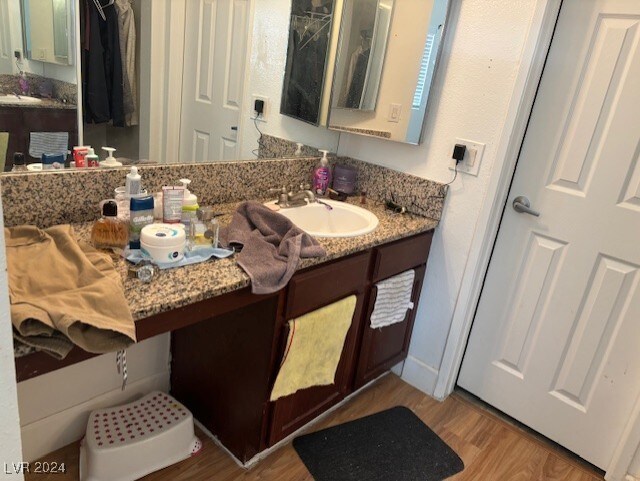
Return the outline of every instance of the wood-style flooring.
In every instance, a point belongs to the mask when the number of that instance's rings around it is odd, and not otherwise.
[[[398,405],[408,406],[432,429],[460,455],[465,465],[465,470],[448,480],[456,481],[600,481],[604,479],[601,474],[553,445],[500,418],[464,395],[456,393],[442,403],[435,401],[391,374],[383,378],[309,430],[314,431],[355,419]],[[145,481],[226,481],[234,480],[255,481],[300,481],[313,479],[290,444],[273,453],[248,471],[241,468],[209,438],[199,433],[204,443],[203,450],[197,456],[142,478]],[[50,461],[65,462],[68,469],[67,474],[43,475],[26,475],[26,481],[78,481],[78,444],[74,443],[43,458]]]

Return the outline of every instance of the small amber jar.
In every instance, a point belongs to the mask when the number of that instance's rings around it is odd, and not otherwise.
[[[117,217],[117,203],[111,200],[104,203],[102,209],[102,217],[94,225],[91,234],[91,239],[93,246],[100,249],[125,248],[129,240],[129,230],[127,224]]]

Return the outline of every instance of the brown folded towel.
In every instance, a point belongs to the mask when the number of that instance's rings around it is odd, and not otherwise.
[[[326,253],[325,249],[311,236],[296,226],[287,218],[271,210],[257,201],[243,202],[235,212],[231,222],[227,228],[220,231],[223,244],[238,244],[242,246],[242,250],[236,257],[238,264],[247,272],[252,282],[252,293],[257,294],[266,294],[278,291],[286,285],[298,267],[301,258],[323,257]]]
[[[88,245],[81,246],[76,240],[71,225],[62,225],[43,230],[33,226],[22,226],[5,229],[11,313],[15,336],[20,342],[40,349],[58,358],[64,358],[75,344],[91,353],[105,353],[124,349],[135,341],[135,326],[124,294],[121,279],[108,255],[97,251]]]

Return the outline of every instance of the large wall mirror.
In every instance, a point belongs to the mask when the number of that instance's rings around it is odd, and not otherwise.
[[[1,0],[0,5],[0,159],[3,171],[11,171],[14,152],[22,152],[35,170],[42,161],[42,155],[71,150],[74,145],[91,145],[102,159],[106,156],[101,147],[115,147],[115,157],[124,163],[144,161],[188,163],[292,156],[302,153],[314,154],[318,148],[336,152],[340,135],[363,134],[402,142],[419,143],[448,6],[447,0],[137,0]],[[257,100],[264,101],[264,112],[260,115],[253,109]]]

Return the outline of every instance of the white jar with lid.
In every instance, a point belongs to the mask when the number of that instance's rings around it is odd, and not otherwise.
[[[140,239],[142,252],[151,258],[154,262],[162,264],[178,262],[183,259],[186,243],[186,235],[184,226],[175,224],[169,224],[155,223],[146,226],[142,229]]]

